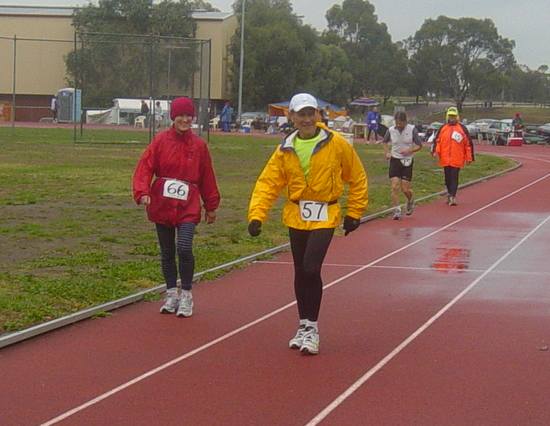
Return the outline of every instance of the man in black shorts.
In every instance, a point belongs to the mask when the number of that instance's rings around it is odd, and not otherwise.
[[[407,123],[407,117],[405,112],[400,111],[395,114],[395,125],[389,128],[384,137],[383,142],[385,158],[389,160],[389,177],[391,181],[391,194],[392,204],[394,208],[393,219],[397,220],[401,219],[402,214],[399,202],[399,191],[401,190],[405,195],[407,199],[406,210],[406,215],[411,215],[414,208],[414,201],[413,192],[411,187],[413,164],[413,155],[422,148],[422,143],[414,125]],[[391,153],[388,146],[391,144]]]

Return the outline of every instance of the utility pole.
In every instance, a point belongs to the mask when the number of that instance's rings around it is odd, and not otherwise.
[[[238,117],[239,123],[241,122],[242,108],[242,98],[243,78],[244,56],[244,30],[245,14],[245,10],[246,0],[242,0],[241,26],[241,34],[240,57],[239,80],[238,105]]]

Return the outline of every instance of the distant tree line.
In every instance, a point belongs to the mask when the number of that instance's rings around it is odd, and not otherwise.
[[[377,96],[384,102],[396,95],[410,95],[418,101],[437,98],[452,98],[460,107],[466,99],[550,103],[550,75],[545,64],[534,70],[516,62],[513,54],[514,42],[501,36],[492,20],[486,19],[440,17],[426,20],[414,35],[403,41],[393,42],[386,25],[378,21],[374,6],[368,0],[344,0],[341,5],[335,4],[326,13],[327,29],[321,33],[303,22],[295,13],[289,0],[246,0],[244,41],[245,45],[243,99],[245,109],[263,109],[267,103],[288,99],[294,92],[307,91],[333,103],[345,104],[357,96]],[[154,91],[157,95],[178,93],[173,89],[187,87],[193,83],[193,74],[198,68],[198,52],[191,48],[162,42],[136,38],[132,43],[111,41],[124,39],[104,35],[90,37],[78,44],[78,50],[68,55],[66,59],[68,74],[73,82],[78,78],[86,85],[87,104],[103,104],[119,96],[145,96],[150,92],[147,83],[151,71],[147,65],[153,59]],[[215,10],[208,2],[201,0],[187,0],[152,2],[148,0],[99,0],[97,6],[92,4],[76,11],[72,22],[78,32],[193,37],[197,26],[191,17],[192,10]],[[240,24],[231,42],[233,100],[237,99],[240,56]],[[232,6],[240,22],[242,0],[235,0]]]
[[[246,109],[263,108],[267,103],[289,98],[292,93],[303,90],[311,92],[328,101],[343,104],[358,96],[378,96],[385,102],[396,94],[414,96],[417,101],[435,98],[452,98],[460,108],[466,99],[546,103],[550,102],[550,76],[546,65],[534,70],[517,63],[513,55],[514,41],[502,37],[491,19],[457,18],[442,17],[427,19],[414,35],[401,42],[393,42],[385,24],[378,21],[374,6],[368,0],[344,0],[341,5],[335,4],[326,13],[327,29],[321,33],[303,23],[293,11],[290,0],[247,0],[245,18],[245,57],[243,99]],[[237,92],[240,50],[240,28],[232,41],[234,98]],[[241,20],[241,0],[236,0],[232,6]]]

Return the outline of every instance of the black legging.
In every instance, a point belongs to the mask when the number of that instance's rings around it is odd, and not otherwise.
[[[321,269],[326,254],[334,233],[334,229],[332,228],[307,231],[289,228],[290,244],[294,262],[295,276],[294,285],[299,315],[299,319],[306,319],[312,321],[317,321],[320,309],[322,294],[322,288]]]
[[[184,223],[177,226],[177,228],[156,224],[158,239],[161,252],[161,262],[162,272],[168,289],[175,288],[177,284],[177,271],[179,266],[179,273],[183,290],[191,290],[194,271],[194,256],[192,250],[192,245],[195,227],[195,223]],[[178,267],[175,260],[176,248],[178,256]],[[177,230],[177,243],[176,240],[176,228]]]
[[[445,183],[449,196],[455,197],[457,192],[458,187],[459,177],[460,168],[450,166],[446,166],[444,169],[445,179]]]

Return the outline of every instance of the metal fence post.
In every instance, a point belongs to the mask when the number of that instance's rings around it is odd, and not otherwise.
[[[17,41],[17,37],[18,36],[14,35],[13,42],[13,81],[12,102],[11,125],[12,128],[16,127],[15,126],[16,104],[16,59],[17,55],[16,54],[17,49],[16,47]]]
[[[150,50],[149,55],[149,100],[150,100],[148,125],[149,129],[149,143],[151,143],[153,135],[153,129],[151,124],[153,121],[154,117],[151,117],[153,110],[153,51],[153,34],[151,34],[149,39],[150,47],[149,45]]]

